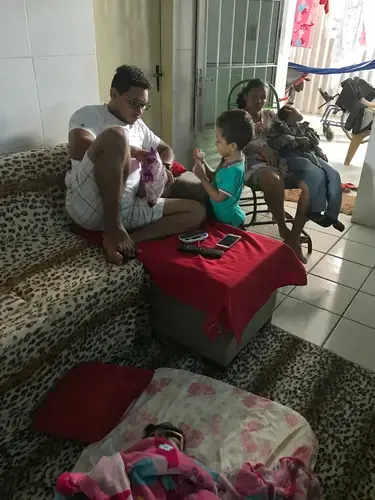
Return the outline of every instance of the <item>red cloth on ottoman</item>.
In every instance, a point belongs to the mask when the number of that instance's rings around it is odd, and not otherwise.
[[[200,244],[211,248],[228,233],[241,235],[242,239],[231,248],[225,252],[221,259],[208,259],[198,255],[184,253],[177,250],[180,243],[177,235],[163,240],[142,242],[138,246],[143,250],[136,256],[145,266],[156,285],[166,294],[207,313],[207,320],[205,324],[205,331],[210,338],[214,339],[218,333],[218,327],[220,323],[225,330],[234,332],[236,339],[240,342],[243,331],[257,311],[266,303],[277,288],[288,285],[303,285],[307,283],[305,270],[291,249],[280,241],[264,236],[247,232],[219,223],[211,223],[205,227],[210,236]]]

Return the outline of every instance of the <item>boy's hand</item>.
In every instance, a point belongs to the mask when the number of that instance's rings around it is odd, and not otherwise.
[[[205,177],[205,176],[204,153],[199,149],[197,149],[197,148],[193,150],[193,162],[194,160],[193,173],[200,179],[201,179]]]
[[[193,173],[201,180],[206,177],[205,171],[205,167],[202,160],[200,159],[198,159],[195,164],[193,168]]]
[[[205,153],[201,150],[197,148],[196,147],[193,151],[193,160],[195,164],[198,160],[199,161],[203,162],[205,157]]]

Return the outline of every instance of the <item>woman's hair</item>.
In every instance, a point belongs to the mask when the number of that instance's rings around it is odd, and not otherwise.
[[[246,107],[245,95],[248,94],[249,91],[253,89],[259,89],[261,88],[268,89],[268,85],[264,80],[257,78],[249,81],[245,87],[241,90],[237,96],[237,98],[236,102],[239,109],[245,109]]]
[[[235,143],[239,150],[243,150],[253,138],[253,123],[249,114],[246,110],[240,109],[234,109],[223,112],[217,119],[216,125],[221,131],[222,135],[228,143]]]

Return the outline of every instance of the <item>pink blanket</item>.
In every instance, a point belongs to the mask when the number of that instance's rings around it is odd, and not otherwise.
[[[314,474],[300,460],[289,458],[282,458],[277,469],[271,470],[260,464],[253,466],[246,462],[240,470],[220,474],[205,467],[192,458],[185,455],[164,438],[150,438],[141,441],[125,452],[102,458],[90,473],[63,473],[57,481],[55,499],[63,500],[77,493],[83,493],[91,500],[175,500],[185,498],[193,500],[236,500],[241,499],[256,500],[301,499],[316,500],[321,499],[319,484]]]

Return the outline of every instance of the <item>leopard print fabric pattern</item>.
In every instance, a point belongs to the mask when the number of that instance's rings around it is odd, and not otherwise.
[[[17,464],[22,454],[38,448],[46,437],[30,432],[31,415],[58,378],[78,363],[91,360],[109,361],[131,349],[138,323],[147,324],[147,307],[143,305],[143,290],[146,278],[142,264],[135,259],[120,267],[107,264],[101,248],[92,246],[70,231],[70,220],[65,210],[65,191],[64,178],[70,164],[67,145],[61,145],[52,149],[44,148],[0,157],[0,290],[0,355],[1,367],[0,390],[0,475]]]

